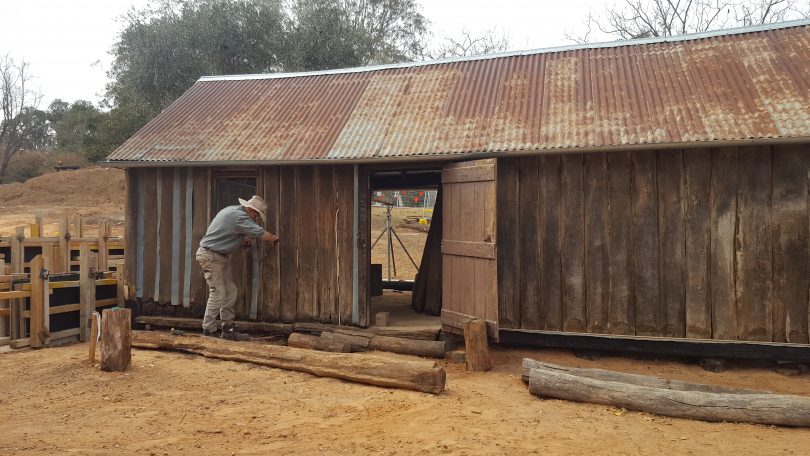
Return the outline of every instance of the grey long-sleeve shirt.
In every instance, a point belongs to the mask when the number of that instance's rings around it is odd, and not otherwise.
[[[214,218],[209,226],[205,235],[200,242],[200,246],[221,253],[230,253],[238,249],[242,244],[245,238],[250,237],[259,237],[264,233],[264,229],[249,217],[244,207],[240,205],[234,205],[222,209]]]

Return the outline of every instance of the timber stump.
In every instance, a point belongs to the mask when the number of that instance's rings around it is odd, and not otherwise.
[[[114,309],[105,309],[102,314],[101,335],[101,345],[100,368],[103,371],[114,372],[120,372],[125,371],[129,368],[131,361],[131,344],[132,340],[131,321],[131,309],[116,308]]]

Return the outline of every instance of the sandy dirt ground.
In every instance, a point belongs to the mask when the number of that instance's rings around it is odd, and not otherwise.
[[[520,379],[520,359],[525,356],[567,365],[605,368],[736,387],[763,388],[794,394],[810,394],[810,376],[787,377],[768,370],[738,369],[719,374],[707,373],[698,367],[677,362],[605,358],[593,362],[579,359],[566,352],[495,349],[493,372],[468,374],[460,364],[448,365],[447,393],[436,395],[361,385],[299,373],[169,352],[134,350],[132,369],[125,373],[105,373],[87,363],[87,344],[76,344],[65,347],[0,354],[0,454],[30,455],[53,454],[225,455],[304,454],[418,454],[689,455],[801,455],[810,447],[810,430],[729,423],[710,423],[668,418],[596,405],[541,399],[530,395]]]
[[[0,349],[0,454],[30,455],[53,454],[223,455],[248,454],[403,454],[704,455],[804,455],[810,447],[810,430],[731,423],[710,423],[662,417],[603,406],[542,399],[530,395],[520,379],[520,361],[523,356],[571,366],[603,368],[697,382],[810,396],[810,375],[767,368],[736,367],[724,373],[710,373],[684,361],[605,357],[595,361],[582,360],[565,351],[494,348],[492,373],[468,374],[462,365],[448,364],[447,392],[435,395],[360,385],[293,372],[169,352],[134,350],[132,369],[125,373],[104,373],[87,362],[87,344],[73,345],[36,351]],[[123,218],[123,177],[119,170],[94,169],[47,175],[22,184],[0,187],[0,233],[11,234],[14,226],[32,221],[34,213],[43,212],[53,231],[64,206],[91,217]],[[394,227],[418,263],[426,235],[403,222],[415,210],[396,210]],[[396,252],[399,279],[414,278],[403,252]],[[372,241],[384,226],[384,209],[373,210]],[[385,264],[385,248],[376,248],[372,260]],[[397,296],[407,306],[407,296]],[[408,322],[406,313],[396,317]]]

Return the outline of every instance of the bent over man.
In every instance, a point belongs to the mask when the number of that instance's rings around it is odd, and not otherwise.
[[[265,219],[266,204],[260,196],[254,196],[248,201],[238,198],[240,204],[224,208],[214,217],[205,234],[196,253],[196,259],[201,266],[209,289],[207,304],[202,326],[204,335],[216,337],[218,329],[217,316],[219,316],[222,323],[221,338],[232,340],[248,340],[250,336],[236,331],[233,323],[235,315],[234,307],[237,296],[237,288],[231,277],[230,264],[230,254],[242,246],[258,240],[269,242],[271,247],[275,245],[279,238],[265,230],[257,223],[258,218]]]

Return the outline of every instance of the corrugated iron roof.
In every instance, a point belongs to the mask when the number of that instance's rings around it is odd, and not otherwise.
[[[692,144],[769,139],[810,138],[810,20],[655,40],[606,43],[443,61],[307,73],[210,77],[203,78],[107,158],[113,162],[181,162],[185,164],[217,162],[272,162],[400,160],[464,154],[497,154],[536,151],[603,150],[644,145]]]

